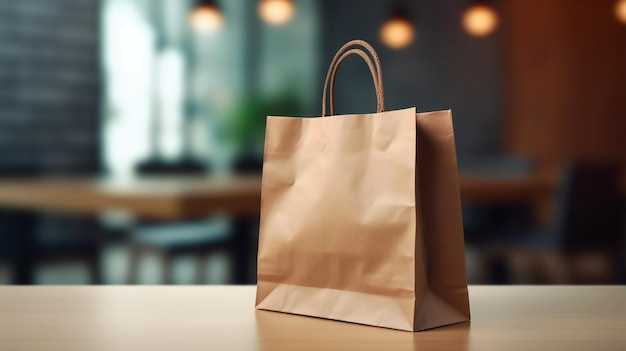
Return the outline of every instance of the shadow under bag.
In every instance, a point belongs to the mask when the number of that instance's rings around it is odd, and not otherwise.
[[[324,87],[322,118],[267,117],[267,122],[262,187],[261,219],[258,258],[257,308],[410,331],[417,331],[470,320],[466,274],[459,183],[451,110],[416,114],[415,108],[384,112],[383,84],[379,58],[371,46],[357,39],[348,43],[339,50],[331,63]],[[338,67],[346,57],[353,54],[361,56],[370,67],[377,95],[377,114],[333,115],[334,78]],[[330,116],[326,117],[326,91],[330,88]]]

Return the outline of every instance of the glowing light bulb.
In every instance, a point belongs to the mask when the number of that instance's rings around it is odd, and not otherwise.
[[[490,7],[483,4],[476,4],[467,9],[463,15],[462,24],[466,31],[471,35],[479,37],[488,35],[494,31],[498,24],[498,14]]]
[[[270,25],[275,26],[281,26],[287,23],[294,17],[296,10],[295,6],[291,0],[262,0],[259,4],[258,8],[259,14],[263,21]]]
[[[626,0],[621,0],[617,1],[614,8],[614,12],[617,19],[624,24],[626,24]]]
[[[382,25],[380,32],[380,38],[384,44],[393,49],[399,50],[409,46],[416,36],[416,32],[414,27],[408,19],[400,17],[394,17]]]
[[[223,22],[223,17],[221,13],[215,6],[209,5],[201,5],[194,9],[190,16],[189,20],[192,27],[195,31],[202,33],[211,33],[216,31],[222,26]]]

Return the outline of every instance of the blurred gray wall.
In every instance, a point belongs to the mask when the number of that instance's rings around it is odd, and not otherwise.
[[[464,0],[420,1],[407,1],[418,26],[417,40],[409,47],[399,52],[386,48],[379,38],[378,32],[381,26],[391,14],[394,1],[376,0],[345,0],[339,1],[325,0],[322,11],[323,51],[321,74],[317,77],[320,99],[323,81],[327,66],[337,49],[344,43],[353,39],[364,39],[373,45],[381,56],[387,109],[395,109],[416,106],[418,111],[452,109],[454,121],[459,161],[461,165],[469,160],[498,153],[500,149],[502,100],[503,96],[501,28],[486,38],[473,38],[461,28],[461,16],[469,2]],[[336,113],[375,112],[375,96],[370,74],[366,66],[356,56],[345,61],[338,73],[336,92]]]

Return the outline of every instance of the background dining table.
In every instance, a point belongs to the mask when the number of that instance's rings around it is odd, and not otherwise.
[[[261,202],[261,177],[257,175],[245,176],[145,176],[120,179],[103,177],[45,178],[0,178],[0,208],[9,212],[18,224],[17,249],[12,263],[14,267],[13,284],[33,284],[33,261],[29,256],[33,239],[32,216],[38,212],[62,213],[77,216],[96,216],[110,212],[123,212],[138,220],[181,221],[205,218],[212,215],[221,214],[244,220],[258,220]],[[541,217],[547,217],[555,184],[555,179],[537,176],[521,177],[491,177],[463,176],[460,180],[460,191],[463,200],[477,203],[530,202]],[[242,254],[237,257],[235,271],[236,281],[247,282],[244,277],[252,258]],[[249,236],[243,235],[236,240],[244,247],[248,246]]]

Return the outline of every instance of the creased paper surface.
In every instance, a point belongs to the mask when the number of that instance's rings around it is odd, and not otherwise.
[[[383,113],[312,118],[268,117],[263,175],[260,234],[259,242],[257,308],[313,316],[405,330],[414,330],[435,327],[429,321],[459,322],[458,317],[426,319],[422,316],[416,320],[416,309],[429,307],[429,301],[438,301],[428,310],[449,315],[451,310],[466,319],[470,314],[457,311],[462,301],[450,309],[445,298],[423,298],[429,294],[443,294],[457,300],[463,293],[450,293],[446,285],[435,278],[437,291],[430,291],[431,270],[429,249],[441,250],[447,242],[452,243],[454,255],[463,245],[462,226],[458,234],[458,223],[433,229],[442,220],[441,201],[459,208],[458,214],[452,209],[451,222],[460,222],[460,203],[454,140],[443,140],[444,149],[438,149],[440,135],[426,135],[422,151],[420,142],[419,117],[413,108]],[[432,177],[420,162],[421,152],[428,158],[430,149],[449,158],[433,165],[435,170],[456,172],[453,179],[446,177],[432,188],[426,189],[422,177],[429,181]],[[428,212],[429,200],[421,195],[435,196],[432,191],[442,185],[452,187],[452,193],[438,202],[431,222],[422,220],[422,211]],[[436,233],[452,234],[451,238],[430,240],[422,232],[425,228]],[[453,138],[450,111],[441,111],[441,120]],[[437,120],[433,126],[427,126],[424,131],[442,133]],[[462,273],[465,278],[463,252],[451,261],[462,261]],[[422,120],[427,122],[438,116],[430,114]],[[457,279],[452,285],[460,284],[461,280]],[[464,299],[467,303],[466,282]]]

